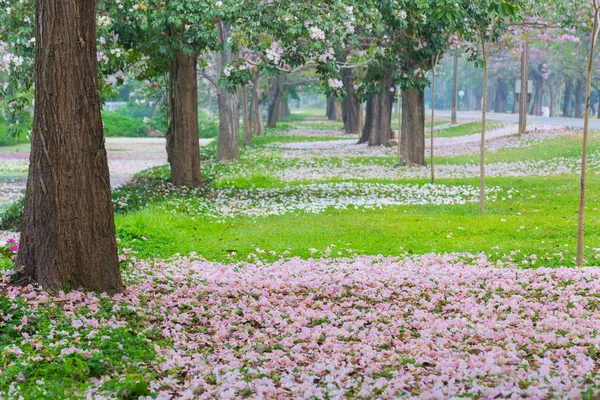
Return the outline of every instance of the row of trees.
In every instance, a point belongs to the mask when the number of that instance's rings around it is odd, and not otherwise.
[[[391,113],[395,87],[402,89],[401,159],[408,165],[424,165],[424,89],[429,83],[427,72],[448,52],[461,43],[468,57],[483,67],[485,84],[491,52],[514,24],[524,19],[527,0],[390,0],[380,1],[324,0],[318,3],[281,0],[276,2],[250,1],[144,0],[66,0],[58,2],[51,0],[23,0],[0,12],[0,41],[12,44],[4,49],[6,82],[2,87],[3,104],[11,116],[28,103],[26,94],[35,76],[35,105],[30,166],[26,196],[21,248],[17,261],[25,277],[50,288],[70,282],[90,289],[115,292],[122,288],[117,259],[107,163],[100,116],[101,95],[111,88],[104,83],[118,82],[122,69],[135,70],[139,78],[160,82],[165,75],[168,115],[167,150],[174,184],[197,186],[201,184],[198,138],[197,77],[199,73],[217,88],[220,124],[218,159],[225,162],[239,158],[239,134],[240,92],[251,87],[251,105],[243,107],[245,119],[247,144],[252,134],[261,134],[261,76],[270,80],[268,125],[274,126],[282,110],[281,99],[288,73],[314,68],[328,97],[343,100],[342,111],[349,132],[361,130],[361,102],[367,102],[361,141],[374,145],[386,144],[392,138]],[[482,136],[482,200],[484,193],[484,163],[486,90],[483,91],[484,121]]]

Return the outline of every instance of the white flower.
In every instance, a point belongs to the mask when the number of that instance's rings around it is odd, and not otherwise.
[[[343,83],[341,80],[337,79],[330,78],[328,81],[329,86],[334,89],[338,89],[343,88]]]
[[[325,38],[325,32],[317,27],[311,27],[310,30],[310,36],[312,39],[319,40],[324,40]]]

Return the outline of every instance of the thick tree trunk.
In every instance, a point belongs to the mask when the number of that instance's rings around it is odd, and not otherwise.
[[[96,42],[96,2],[92,0],[37,0],[36,10],[35,105],[29,169],[20,247],[16,263],[17,268],[24,267],[24,276],[48,289],[57,289],[69,284],[91,290],[114,293],[123,289],[118,260],[107,157],[104,143],[97,75],[98,70]]]
[[[168,105],[169,109],[170,123],[166,137],[168,159],[171,170],[171,181],[178,186],[187,185],[197,187],[201,185],[200,159],[199,141],[197,77],[196,73],[197,57],[178,52],[171,61],[169,75],[169,98]]]
[[[378,121],[378,106],[377,95],[372,95],[367,99],[366,106],[365,117],[365,121],[361,136],[358,143],[360,144],[364,143],[368,143],[371,135],[374,130],[376,131],[377,127],[372,126]]]
[[[354,83],[355,79],[351,69],[346,68],[342,70],[342,74],[346,95],[344,99],[344,111],[345,109],[344,128],[346,134],[359,134],[362,130],[362,104],[355,98]]]
[[[425,117],[424,92],[412,89],[404,89],[402,93],[402,114],[401,137],[400,141],[402,162],[408,165],[418,165],[422,166],[426,165],[425,158]]]
[[[262,114],[263,112],[263,97],[261,93],[260,86],[260,70],[257,70],[253,80],[253,87],[251,101],[251,111],[250,111],[252,122],[253,131],[255,136],[260,136],[264,135],[264,131],[263,118]]]
[[[585,86],[584,81],[578,79],[576,84],[575,91],[575,118],[582,118],[584,117],[583,108],[583,104],[582,100],[584,92]]]
[[[326,117],[330,120],[333,121],[337,120],[336,109],[335,100],[331,99],[327,99]]]
[[[335,120],[338,122],[343,122],[343,107],[342,102],[336,101],[334,105],[335,109]]]
[[[219,116],[219,135],[217,155],[217,159],[221,162],[226,162],[235,160],[239,160],[239,114],[240,108],[238,96],[234,93],[229,93],[225,88],[218,88],[218,94]],[[226,65],[230,64],[233,60],[234,55],[231,48],[228,44],[231,30],[231,23],[220,20],[217,24],[221,49],[217,54],[217,69],[220,75]]]
[[[289,106],[289,102],[287,98],[282,98],[281,103],[280,117],[287,117],[291,115],[291,111]]]
[[[386,80],[382,85],[382,89],[381,93],[372,96],[367,102],[367,107],[365,124],[361,138],[358,143],[369,143],[370,146],[378,146],[380,145],[391,146],[392,132],[391,126],[392,108],[393,98],[390,89],[392,83],[391,80]]]
[[[285,74],[281,73],[279,77],[273,80],[272,87],[270,91],[268,113],[267,127],[271,128],[275,128],[280,119],[281,105],[285,80]]]
[[[544,80],[541,74],[535,73],[537,74],[533,74],[534,88],[534,92],[533,103],[531,107],[530,115],[541,116],[542,103],[544,94]]]
[[[565,84],[565,88],[563,104],[563,117],[571,117],[572,109],[572,103],[571,105],[573,90],[573,80],[571,79],[566,79]]]

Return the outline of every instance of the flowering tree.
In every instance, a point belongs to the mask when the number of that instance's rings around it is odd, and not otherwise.
[[[507,31],[508,24],[522,19],[523,8],[525,0],[481,0],[468,3],[462,9],[464,13],[464,17],[468,25],[464,32],[464,38],[472,44],[467,50],[471,59],[483,67],[483,75],[482,127],[480,149],[480,190],[479,213],[483,215],[485,204],[485,150],[486,120],[488,92],[488,71],[489,61],[493,46],[499,41],[503,33]]]

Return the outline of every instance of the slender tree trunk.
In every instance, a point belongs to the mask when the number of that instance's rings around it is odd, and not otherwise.
[[[480,147],[480,189],[479,210],[479,214],[482,215],[484,214],[485,201],[485,145],[486,123],[486,113],[487,93],[488,71],[488,58],[487,54],[484,54],[484,66],[483,95],[482,120],[482,129]]]
[[[585,217],[587,174],[587,154],[589,126],[589,111],[591,99],[591,89],[592,75],[594,67],[594,54],[598,35],[600,6],[594,2],[594,19],[587,72],[586,92],[585,107],[583,141],[581,172],[580,191],[580,201],[578,215],[578,221],[577,250],[576,263],[578,267],[583,267],[584,261],[584,239]]]
[[[555,86],[551,86],[549,91],[550,97],[549,115],[550,117],[554,117],[556,116],[556,112],[557,102],[558,92],[560,88],[560,86],[559,86],[553,85]]]
[[[260,88],[260,70],[257,70],[253,80],[253,85],[251,103],[251,114],[253,131],[255,136],[262,136],[264,133],[263,116],[262,118],[263,108],[263,99]]]
[[[400,144],[402,157],[401,161],[409,166],[415,165],[426,166],[425,155],[425,117],[424,94],[423,90],[405,89],[402,92],[402,119]]]
[[[241,93],[243,108],[243,113],[244,135],[244,146],[252,146],[252,129],[250,121],[248,106],[247,90],[245,86],[242,86]]]
[[[600,89],[597,89],[598,98],[597,109],[597,117],[599,121],[600,119]]]
[[[197,187],[201,186],[200,157],[199,142],[197,77],[196,72],[197,57],[178,52],[171,61],[169,76],[169,102],[168,100],[170,122],[166,138],[168,159],[171,170],[171,181],[178,186],[187,185]]]
[[[35,105],[30,160],[20,247],[15,266],[24,268],[23,276],[47,289],[59,289],[68,283],[91,290],[113,293],[123,289],[118,260],[107,157],[104,143],[97,75],[98,71],[96,40],[96,2],[92,0],[37,0],[36,9]]]
[[[573,80],[571,79],[566,79],[565,84],[564,102],[563,105],[563,117],[571,117],[572,108],[571,104],[573,91]]]
[[[217,154],[217,159],[221,162],[226,162],[235,160],[239,160],[239,112],[240,106],[238,96],[234,93],[230,93],[224,88],[218,88],[218,94],[219,116],[219,136]],[[221,49],[217,54],[217,69],[220,75],[224,69],[224,67],[234,61],[234,56],[229,41],[231,29],[231,23],[224,21],[219,21],[216,23],[218,30]]]
[[[435,184],[435,174],[434,151],[434,141],[435,119],[435,66],[437,63],[436,59],[432,68],[432,85],[431,89],[432,95],[431,120],[430,137],[430,156],[431,172],[431,176],[432,184]]]
[[[527,130],[527,120],[528,94],[528,81],[529,63],[528,59],[529,49],[529,44],[527,40],[526,40],[523,47],[523,51],[521,59],[521,81],[519,109],[519,131],[518,131],[520,135],[525,134]]]
[[[344,99],[345,111],[346,118],[344,120],[345,134],[359,134],[362,129],[362,104],[355,98],[354,83],[355,79],[352,70],[346,68],[342,70],[342,74],[346,95]]]
[[[582,118],[584,117],[583,112],[583,106],[582,99],[585,86],[584,82],[582,80],[578,79],[576,84],[575,91],[575,118]]]
[[[282,72],[278,78],[274,79],[270,93],[268,113],[267,127],[271,128],[275,128],[280,119],[281,105],[281,101],[283,94],[284,84],[285,80],[285,76]]]
[[[451,120],[451,124],[453,125],[457,124],[457,114],[458,92],[458,56],[454,54],[453,59],[453,72],[452,95],[452,105]]]

